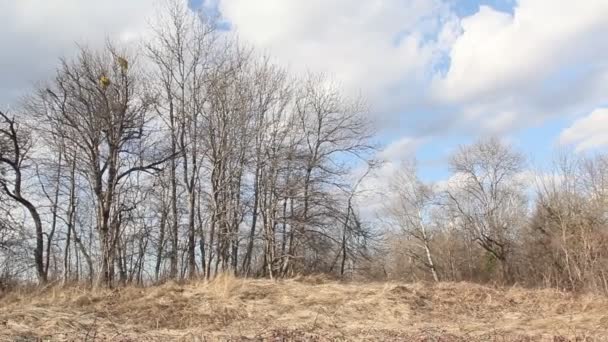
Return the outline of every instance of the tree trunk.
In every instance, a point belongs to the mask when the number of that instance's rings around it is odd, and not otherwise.
[[[159,239],[156,254],[155,274],[155,278],[158,283],[160,275],[160,270],[162,262],[165,240],[165,231],[166,227],[167,215],[165,209],[163,208],[161,215],[159,231]]]
[[[56,184],[51,212],[52,212],[52,218],[51,229],[48,235],[46,251],[45,277],[48,279],[49,268],[50,262],[50,257],[53,237],[56,230],[57,222],[58,203],[59,197],[61,172],[63,156],[62,152],[59,153],[57,168],[56,177]]]
[[[71,234],[74,229],[75,213],[76,208],[75,197],[76,188],[75,179],[75,170],[76,164],[75,157],[72,161],[72,164],[70,174],[70,189],[67,224],[68,222],[67,230],[67,234],[65,247],[64,254],[64,267],[63,282],[65,286],[69,278],[70,253],[69,255],[70,248]]]
[[[259,190],[259,179],[260,175],[259,165],[259,161],[258,161],[255,172],[254,185],[254,198],[252,214],[252,220],[248,242],[246,253],[244,258],[242,267],[244,275],[247,277],[250,272],[251,258],[253,250],[254,241],[258,212]]]

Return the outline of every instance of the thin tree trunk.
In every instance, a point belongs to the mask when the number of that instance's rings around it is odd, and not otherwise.
[[[177,196],[177,188],[176,165],[175,157],[171,159],[170,167],[171,201],[171,219],[172,217],[171,226],[171,243],[170,266],[169,277],[172,279],[176,279],[178,274],[178,244],[179,234],[178,219]],[[172,100],[170,103],[170,119],[171,141],[171,151],[173,156],[175,156],[177,152],[177,143],[175,123],[175,117]]]
[[[259,165],[259,161],[258,161],[255,172],[254,185],[254,200],[252,214],[252,220],[249,237],[246,253],[244,258],[242,267],[244,275],[247,277],[250,272],[251,259],[253,248],[256,227],[258,212],[259,190],[259,179],[260,175]]]
[[[161,213],[160,225],[159,230],[159,239],[156,253],[155,274],[155,279],[158,283],[160,275],[160,270],[162,263],[164,249],[165,239],[165,234],[167,215],[163,204],[163,209]]]
[[[70,193],[69,198],[68,215],[67,224],[68,222],[66,242],[64,253],[64,269],[63,282],[65,286],[69,278],[69,274],[70,256],[69,252],[70,250],[71,234],[74,228],[75,214],[76,205],[75,202],[75,169],[76,165],[75,158],[73,158],[71,167],[70,176]]]
[[[196,245],[195,243],[196,227],[195,223],[196,205],[196,193],[194,190],[194,180],[193,178],[190,185],[189,200],[189,214],[188,249],[188,273],[190,278],[194,278],[196,275],[196,256],[195,249]]]
[[[46,252],[45,277],[48,279],[52,241],[56,230],[57,222],[58,203],[60,190],[60,182],[63,157],[63,154],[60,150],[58,160],[56,176],[56,186],[55,188],[52,209],[51,208],[52,216],[51,229],[48,235]]]
[[[201,191],[199,190],[198,195],[199,204],[197,208],[198,220],[199,225],[198,230],[200,238],[199,241],[199,247],[201,255],[201,268],[202,276],[206,278],[206,260],[205,239],[205,235],[203,227],[203,223],[201,209]]]
[[[344,275],[345,267],[347,256],[347,247],[346,242],[348,226],[350,215],[351,210],[350,197],[349,200],[347,214],[345,220],[342,237],[342,256],[340,272],[340,275],[343,279]]]

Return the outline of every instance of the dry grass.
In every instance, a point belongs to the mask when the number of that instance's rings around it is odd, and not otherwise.
[[[173,283],[145,289],[131,287],[112,290],[88,290],[76,287],[43,289],[9,293],[0,298],[0,341],[91,341],[95,340],[128,341],[213,341],[217,340],[306,341],[340,340],[427,341],[608,341],[608,299],[602,297],[580,296],[550,290],[500,289],[465,283],[417,284],[377,283],[341,283],[310,277],[276,282],[265,280],[245,280],[222,276],[213,281],[180,285]]]

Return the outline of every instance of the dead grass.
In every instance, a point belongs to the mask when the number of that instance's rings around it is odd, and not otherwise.
[[[105,289],[89,290],[75,286],[67,288],[52,287],[11,292],[0,298],[0,341],[33,341],[40,340],[63,341],[170,341],[174,340],[227,341],[320,341],[333,340],[344,341],[363,340],[398,341],[608,341],[608,298],[587,295],[576,295],[550,290],[527,290],[519,288],[496,288],[464,283],[422,283],[410,284],[388,283],[341,283],[318,277],[305,277],[282,281],[236,279],[229,276],[222,276],[210,282],[200,282],[183,285],[172,283],[145,289],[130,287],[113,290]]]

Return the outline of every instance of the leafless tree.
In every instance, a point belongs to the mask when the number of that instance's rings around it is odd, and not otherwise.
[[[457,218],[464,229],[469,231],[477,243],[500,262],[504,281],[512,281],[512,274],[509,263],[516,234],[525,216],[526,201],[523,186],[518,177],[523,170],[524,162],[523,156],[498,140],[494,139],[480,141],[472,145],[461,147],[452,157],[450,161],[450,167],[453,173],[455,186],[449,188],[446,192],[450,208],[457,213]]]
[[[42,221],[40,215],[39,210],[35,203],[28,199],[23,189],[25,185],[24,171],[28,167],[27,163],[32,145],[31,136],[28,131],[24,131],[22,126],[11,117],[0,110],[0,190],[6,195],[21,205],[29,212],[35,228],[36,246],[34,250],[34,260],[38,277],[41,282],[45,283],[47,280],[47,274],[44,259],[44,241]]]
[[[393,177],[391,184],[391,190],[385,210],[388,215],[388,220],[391,224],[395,224],[408,236],[412,238],[416,242],[418,249],[423,251],[422,257],[417,251],[410,251],[409,255],[421,262],[432,274],[434,281],[439,282],[439,277],[431,248],[432,230],[434,223],[433,211],[437,206],[438,196],[431,186],[425,184],[418,178],[415,161],[403,164]]]
[[[151,118],[149,113],[150,101],[145,91],[145,85],[137,67],[136,59],[108,44],[104,52],[95,52],[82,47],[75,61],[63,61],[54,82],[38,93],[38,117],[49,123],[49,130],[56,130],[58,136],[64,137],[78,156],[77,164],[79,170],[85,174],[96,202],[96,228],[99,234],[102,268],[99,279],[104,283],[111,283],[114,272],[114,266],[122,216],[127,208],[120,203],[120,193],[116,192],[134,173],[158,171],[160,166],[174,156],[153,149],[153,142],[145,146],[139,143],[145,139],[151,140],[150,133]]]
[[[608,279],[605,269],[608,259],[604,246],[606,242],[605,230],[608,219],[606,215],[607,193],[606,170],[607,160],[605,154],[594,157],[586,157],[562,155],[555,164],[552,173],[538,175],[535,207],[523,246],[524,259],[536,261],[525,265],[531,277],[526,281],[543,285],[573,290],[591,290],[599,292],[608,292]]]
[[[294,106],[295,116],[298,123],[297,130],[301,137],[294,155],[303,172],[299,177],[301,183],[298,195],[301,206],[298,210],[296,223],[290,234],[287,252],[290,257],[284,258],[282,272],[283,276],[292,268],[295,255],[301,253],[307,241],[314,241],[311,236],[328,236],[322,230],[323,223],[320,219],[316,225],[312,217],[320,214],[315,211],[327,212],[328,207],[324,203],[327,187],[339,186],[348,169],[344,164],[336,163],[334,158],[347,155],[351,158],[363,160],[366,154],[374,149],[369,140],[372,132],[367,121],[363,118],[366,108],[360,101],[346,99],[323,75],[309,75],[303,82],[299,92],[295,94]]]

